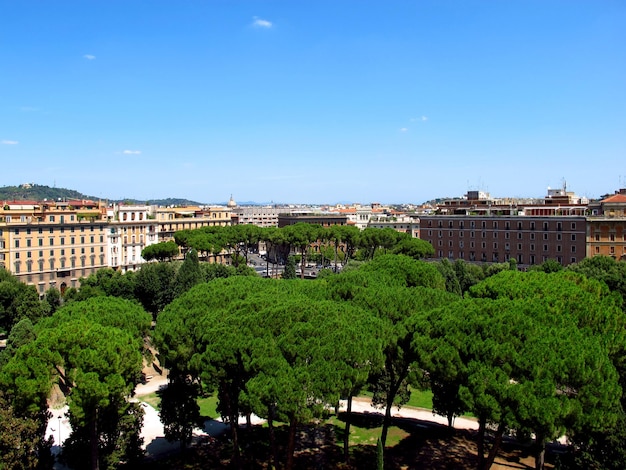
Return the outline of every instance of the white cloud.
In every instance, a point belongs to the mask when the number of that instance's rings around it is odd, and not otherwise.
[[[408,128],[404,127],[402,128],[400,128],[400,132],[407,132],[408,130]]]
[[[128,155],[137,155],[141,154],[141,151],[139,150],[125,150],[124,149],[123,154]]]
[[[423,121],[427,121],[428,119],[428,117],[424,116],[422,116],[421,119]]]
[[[83,57],[89,60],[93,60],[97,57],[96,56],[89,54],[85,54]]]
[[[18,141],[10,140],[3,140],[0,142],[4,145],[17,145],[19,143]]]
[[[270,21],[258,18],[259,17],[253,17],[254,20],[252,24],[256,27],[266,28],[270,28],[274,25]]]

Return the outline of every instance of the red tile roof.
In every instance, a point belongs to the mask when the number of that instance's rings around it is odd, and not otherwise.
[[[601,201],[603,203],[622,203],[626,204],[626,195],[622,194],[615,194],[606,198]]]

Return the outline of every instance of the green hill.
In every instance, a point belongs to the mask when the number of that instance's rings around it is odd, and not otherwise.
[[[35,200],[40,201],[45,199],[50,200],[87,199],[98,200],[97,197],[85,195],[77,191],[64,188],[49,187],[49,186],[33,184],[24,184],[19,186],[8,186],[0,187],[0,200],[10,201],[31,200]]]
[[[77,191],[64,188],[58,188],[35,184],[24,184],[17,186],[8,186],[0,187],[0,200],[5,201],[9,201],[32,200],[41,201],[45,199],[50,200],[88,199],[95,201],[103,198],[83,194]],[[201,205],[201,203],[180,198],[167,198],[144,201],[135,199],[109,200],[111,202],[125,202],[131,204],[149,204],[165,206]]]

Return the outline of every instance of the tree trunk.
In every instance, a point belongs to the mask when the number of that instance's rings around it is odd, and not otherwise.
[[[295,416],[292,416],[290,420],[288,442],[287,451],[287,455],[286,470],[293,470],[294,466],[295,441],[296,427],[297,422]]]
[[[268,424],[270,444],[271,451],[270,462],[270,469],[274,468],[278,469],[280,468],[280,464],[278,456],[278,450],[275,436],[275,432],[273,424],[274,406],[273,404],[268,406]],[[273,459],[273,465],[271,464]]]
[[[381,442],[383,449],[385,448],[388,431],[388,429],[391,423],[391,409],[393,405],[393,399],[386,399],[385,414],[383,422],[383,426],[381,436]]]
[[[301,251],[301,255],[302,259],[301,260],[301,264],[300,268],[301,268],[300,278],[303,279],[304,279],[305,275],[306,255],[306,248],[303,248]]]
[[[480,416],[479,421],[479,425],[477,446],[478,462],[478,467],[477,465],[478,470],[482,470],[484,465],[485,438],[486,418]]]
[[[229,417],[231,432],[231,436],[233,448],[233,453],[232,460],[235,468],[240,468],[240,451],[238,441],[238,430],[237,415],[233,416],[232,413]]]
[[[97,424],[98,416],[97,409],[95,409],[93,413],[92,420],[90,424],[90,439],[91,461],[91,470],[99,470],[99,449],[98,428]]]
[[[489,470],[493,464],[498,451],[501,445],[503,438],[503,434],[505,429],[505,425],[503,423],[499,423],[497,430],[495,435],[494,442],[491,448],[487,459],[484,465],[484,470]]]
[[[544,468],[545,462],[546,440],[543,434],[537,433],[536,436],[536,443],[535,466],[535,470],[543,470]]]
[[[350,459],[349,450],[349,439],[351,423],[352,411],[352,396],[350,395],[347,399],[347,405],[346,420],[344,438],[344,461],[349,464]]]

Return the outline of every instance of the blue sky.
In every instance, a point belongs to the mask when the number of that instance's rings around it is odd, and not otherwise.
[[[226,201],[231,194],[237,201],[316,203],[354,202],[415,203],[438,197],[463,195],[468,189],[486,190],[494,196],[543,197],[548,186],[559,187],[567,180],[568,189],[592,198],[626,186],[626,4],[620,0],[386,0],[245,1],[229,0],[39,0],[0,0],[0,186],[29,182],[73,189],[98,197],[151,199],[176,196],[204,202]]]

